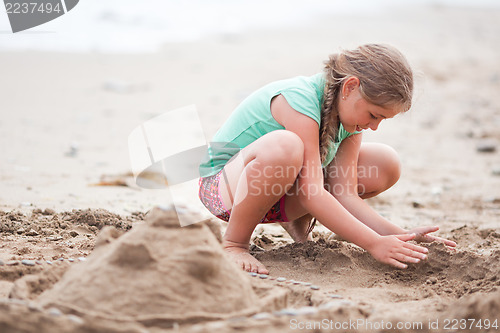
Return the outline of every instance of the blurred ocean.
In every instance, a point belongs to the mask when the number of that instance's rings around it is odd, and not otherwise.
[[[500,0],[352,0],[348,1],[330,0],[208,0],[81,0],[74,9],[61,17],[42,25],[23,32],[12,34],[5,10],[0,10],[0,51],[17,50],[29,50],[75,52],[129,53],[155,52],[162,44],[170,42],[196,41],[205,37],[217,35],[232,37],[251,30],[273,29],[304,26],[317,19],[330,15],[334,17],[340,15],[372,15],[398,7],[431,5],[480,7],[485,8],[500,8]]]

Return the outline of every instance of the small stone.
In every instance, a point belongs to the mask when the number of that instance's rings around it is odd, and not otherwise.
[[[31,303],[31,301],[28,305],[28,309],[31,311],[35,312],[39,312],[41,311],[40,307],[38,307],[35,303]]]
[[[330,308],[338,306],[340,303],[337,301],[330,301],[326,303],[319,306],[319,309],[323,310],[324,309],[330,309]]]
[[[310,286],[313,285],[309,282],[302,282],[302,285],[305,286]]]
[[[58,309],[53,307],[48,310],[49,315],[56,317],[58,317],[62,315],[62,312]]]
[[[296,309],[291,308],[287,308],[276,312],[274,314],[278,316],[294,316],[298,315],[298,313]]]
[[[80,325],[84,323],[84,320],[81,318],[75,315],[71,315],[71,314],[67,316],[68,319],[73,322]]]
[[[431,190],[431,194],[436,196],[442,194],[443,188],[439,186],[433,186]]]
[[[264,320],[269,319],[273,317],[270,313],[266,312],[261,312],[263,313],[258,313],[253,316],[252,318],[258,320]]]
[[[75,237],[79,235],[78,232],[77,232],[73,230],[69,232],[70,236]]]
[[[413,201],[412,204],[413,208],[423,208],[424,206],[424,205],[416,201]]]
[[[64,261],[64,258],[60,257],[62,258],[57,259],[60,261]]]
[[[8,266],[15,266],[19,264],[19,261],[15,260],[9,260],[11,261],[7,261],[6,264]]]
[[[4,264],[4,263],[0,258],[0,266],[3,266]]]
[[[52,261],[47,260],[46,263],[50,265],[52,265]]]
[[[22,202],[19,204],[23,207],[27,207],[32,206],[32,203],[30,202]]]
[[[47,208],[41,213],[44,215],[52,215],[56,214],[55,210],[48,208]]]
[[[35,263],[39,265],[42,265],[43,263],[44,262],[40,260],[36,260]]]
[[[337,301],[331,301],[324,304],[321,304],[318,308],[318,309],[323,310],[330,309],[336,307],[338,307],[342,305],[344,301],[340,301],[340,303],[337,299]]]
[[[68,261],[72,262],[76,261],[72,258],[69,258]]]
[[[319,290],[320,288],[320,287],[315,285],[311,285],[310,288],[310,289],[315,290]]]
[[[64,155],[68,157],[76,157],[78,153],[79,148],[78,143],[74,142],[73,141],[70,145],[69,149]]]
[[[341,304],[339,305],[347,306],[351,306],[355,303],[350,302],[352,301],[343,300],[339,302]]]
[[[268,275],[266,274],[261,274],[260,273],[259,278],[263,279],[267,279],[268,277]]]
[[[427,279],[426,283],[429,284],[436,284],[438,281],[436,277],[431,277]]]
[[[299,281],[294,281],[292,282],[294,285],[298,285],[302,283]]]
[[[476,150],[479,152],[485,152],[489,153],[491,152],[495,152],[497,147],[496,142],[492,140],[482,140],[478,142],[476,146]]]
[[[38,232],[32,229],[29,230],[29,231],[25,233],[28,236],[38,236],[39,234]]]
[[[128,82],[111,79],[106,81],[105,81],[102,86],[103,89],[109,91],[116,93],[124,94],[128,94],[133,92],[136,88],[133,84]]]
[[[225,322],[221,321],[214,321],[216,322],[211,322],[206,325],[208,328],[216,330],[219,330],[225,327],[226,327],[227,324]],[[232,319],[230,318],[227,320],[229,321]],[[237,321],[240,319],[237,319],[233,321]],[[242,317],[238,317],[236,318],[240,318]],[[205,329],[204,331],[206,331]]]
[[[85,258],[87,257],[79,257],[78,260],[83,262],[84,261],[88,260]]]
[[[254,272],[248,272],[248,276],[249,275],[253,277],[256,277],[258,274]]]
[[[16,230],[17,234],[22,234],[26,231],[25,230],[24,228],[20,228]]]
[[[309,315],[314,314],[318,312],[318,309],[314,307],[310,306],[306,306],[306,307],[299,308],[296,312],[297,312],[297,315]]]
[[[21,263],[27,266],[35,266],[35,262],[32,260],[22,260]]]
[[[327,296],[334,299],[340,299],[344,298],[340,295],[335,294],[331,294]]]
[[[275,280],[278,282],[285,282],[286,280],[286,278],[282,277],[280,277]]]

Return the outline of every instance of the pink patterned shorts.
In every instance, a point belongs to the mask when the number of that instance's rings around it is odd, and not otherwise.
[[[199,183],[199,198],[206,208],[215,216],[222,220],[227,221],[228,223],[231,211],[225,208],[222,202],[219,191],[219,184],[221,175],[223,171],[221,170],[220,172],[214,175],[200,178]],[[260,222],[261,223],[289,222],[285,214],[285,194],[271,208]]]

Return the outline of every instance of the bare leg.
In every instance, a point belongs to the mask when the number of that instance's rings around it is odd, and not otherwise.
[[[231,215],[223,240],[223,246],[225,250],[237,264],[247,271],[262,273],[268,273],[267,269],[248,253],[248,246],[252,232],[274,203],[292,187],[303,163],[303,143],[297,135],[289,131],[279,130],[266,134],[242,150],[235,159],[228,163],[224,168],[225,175],[221,179],[219,186],[222,200],[227,209],[231,209]]]
[[[312,240],[311,227],[313,216],[309,214],[305,208],[303,208],[299,201],[297,194],[297,182],[295,182],[292,188],[288,192],[285,198],[285,213],[290,222],[281,222],[279,223],[287,232],[294,241],[299,243],[303,243],[309,240]]]
[[[313,216],[309,214],[307,214],[290,222],[280,222],[280,224],[287,232],[294,241],[298,243],[303,243],[307,241],[312,240],[312,235],[311,230]]]
[[[401,172],[401,166],[399,158],[396,151],[388,145],[377,143],[363,143],[361,146],[358,161],[358,192],[360,197],[364,199],[373,197],[385,191],[394,185],[399,179]]]

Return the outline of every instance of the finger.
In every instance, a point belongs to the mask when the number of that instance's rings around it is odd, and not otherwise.
[[[242,260],[240,263],[239,261],[239,265],[242,269],[243,270],[248,272],[250,271],[248,267],[247,268],[245,264]]]
[[[265,274],[268,275],[269,273],[269,271],[262,265],[258,265],[257,268],[258,268],[257,273],[261,274]]]
[[[423,228],[422,234],[426,234],[437,231],[439,230],[439,226],[428,226]]]
[[[438,241],[442,242],[443,243],[447,246],[452,247],[456,247],[457,245],[457,243],[453,241],[439,237],[436,237]]]
[[[258,273],[258,266],[257,266],[253,264],[249,264],[250,268],[250,272],[253,272]]]
[[[387,261],[388,264],[397,268],[404,269],[408,268],[407,267],[407,265],[396,260],[397,259],[389,258]]]
[[[415,251],[406,247],[401,248],[396,254],[401,254],[407,256],[405,257],[410,257],[415,258],[420,260],[424,260],[428,257],[425,254]]]
[[[416,237],[416,234],[414,233],[410,234],[407,234],[395,235],[398,239],[404,242],[406,242],[412,240]]]
[[[444,243],[446,246],[455,247],[457,246],[456,242],[440,237],[436,236],[426,236],[432,241],[436,241]]]
[[[428,249],[424,247],[415,244],[409,243],[404,243],[403,246],[408,249],[417,253],[422,254],[424,255],[428,253]],[[420,257],[421,259],[425,259],[426,258]]]
[[[401,262],[414,263],[419,263],[420,261],[420,259],[415,257],[409,256],[402,253],[398,253],[394,255],[393,258]]]
[[[405,248],[403,249],[396,254],[401,254],[407,256],[405,257],[409,257],[414,258],[420,260],[418,261],[427,259],[427,255],[407,248]]]

